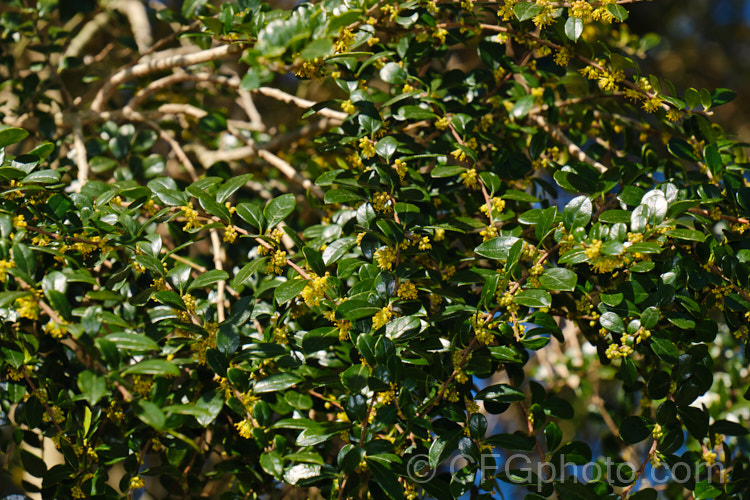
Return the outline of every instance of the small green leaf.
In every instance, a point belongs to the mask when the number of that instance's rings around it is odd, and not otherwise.
[[[679,239],[691,241],[704,242],[707,236],[707,235],[701,232],[696,230],[684,229],[674,229],[666,232],[666,235],[674,238]]]
[[[649,421],[643,417],[635,416],[628,416],[623,421],[619,428],[620,436],[626,444],[635,444],[640,442],[651,436],[651,432],[648,427]]]
[[[332,204],[336,203],[341,204],[354,202],[358,202],[362,201],[363,197],[356,193],[347,189],[340,188],[338,189],[332,189],[327,192],[324,197],[324,201],[328,204]]]
[[[677,137],[670,139],[666,147],[670,153],[677,158],[692,161],[698,161],[699,159],[693,150],[693,147],[683,139]]]
[[[256,382],[253,388],[253,392],[259,394],[269,392],[278,392],[289,388],[304,380],[302,377],[289,373],[277,373],[269,376],[261,380]]]
[[[541,13],[544,7],[533,2],[522,2],[514,5],[513,11],[515,15],[519,21],[524,21],[532,18]]]
[[[294,211],[296,204],[296,200],[294,194],[284,194],[270,201],[264,209],[263,214],[268,224],[269,229],[275,227],[278,223],[282,221]]]
[[[91,406],[95,405],[107,392],[106,379],[104,376],[98,376],[89,370],[85,370],[78,374],[78,386],[81,391],[81,393]]]
[[[180,372],[179,368],[171,362],[160,359],[151,359],[142,361],[128,367],[121,372],[122,375],[135,374],[139,374],[156,376],[175,377],[179,376]]]
[[[484,400],[499,403],[508,403],[526,400],[523,392],[507,384],[497,384],[485,388],[478,392],[474,398],[477,400]]]
[[[274,298],[279,306],[282,305],[300,294],[307,284],[309,280],[301,279],[295,279],[293,280],[289,280],[276,287],[274,291]]]
[[[567,37],[571,40],[576,41],[580,37],[583,32],[584,24],[582,19],[576,17],[570,16],[566,21],[564,29]]]
[[[260,464],[265,472],[277,479],[281,479],[284,471],[283,462],[280,454],[276,450],[261,454],[260,459]]]
[[[552,303],[551,295],[546,290],[534,289],[526,289],[514,296],[513,300],[516,304],[529,307],[536,308],[550,307]]]
[[[0,148],[23,141],[30,133],[24,129],[15,127],[8,127],[0,130]]]
[[[390,136],[386,136],[381,139],[376,143],[375,148],[376,153],[387,162],[390,162],[392,155],[397,151],[398,145],[398,141],[394,137]]]
[[[625,326],[623,321],[617,313],[611,312],[604,312],[599,319],[600,325],[607,330],[621,334],[625,332]]]
[[[585,196],[579,196],[570,201],[565,207],[563,211],[563,223],[565,228],[570,232],[579,227],[585,227],[591,219],[593,207],[592,201]]]
[[[160,407],[150,401],[140,400],[132,404],[139,419],[148,425],[159,431],[163,430],[166,424],[166,418]]]
[[[620,22],[624,22],[628,17],[628,13],[626,9],[622,6],[617,4],[607,4],[606,9]]]
[[[396,85],[401,85],[405,82],[408,75],[404,69],[398,64],[394,62],[389,62],[383,66],[380,71],[380,78],[384,81],[391,84]]]
[[[694,495],[695,500],[703,500],[717,498],[722,495],[723,491],[706,480],[699,482],[695,484]]]
[[[232,177],[227,181],[217,190],[216,197],[216,201],[223,204],[230,196],[245,185],[253,176],[253,174],[244,174],[236,177]]]
[[[673,363],[677,362],[679,355],[679,351],[673,342],[667,339],[656,337],[651,337],[651,346],[654,353],[666,362]]]
[[[543,273],[539,278],[541,284],[545,289],[555,291],[573,291],[577,283],[577,275],[574,271],[564,268],[552,268],[548,269],[545,269]]]
[[[510,250],[519,239],[515,237],[505,236],[492,239],[482,243],[474,250],[478,255],[495,260],[504,261],[508,259]]]
[[[194,279],[190,284],[187,291],[189,291],[200,288],[204,288],[220,281],[226,280],[230,277],[227,272],[222,270],[214,269],[205,272]]]
[[[261,208],[254,204],[250,203],[242,203],[237,205],[236,210],[240,218],[257,229],[262,232],[265,222]]]
[[[151,338],[143,334],[123,332],[117,332],[108,335],[104,338],[115,345],[118,349],[122,350],[138,352],[146,352],[159,350],[159,345]]]

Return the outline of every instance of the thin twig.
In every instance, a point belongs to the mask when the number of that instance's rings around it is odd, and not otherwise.
[[[119,71],[107,80],[95,97],[90,108],[96,112],[100,112],[106,102],[114,92],[116,87],[133,79],[156,72],[178,67],[184,67],[208,62],[219,59],[242,50],[242,44],[231,44],[220,46],[190,54],[165,57],[134,65]]]
[[[83,133],[81,123],[77,116],[74,115],[74,141],[76,161],[78,172],[77,177],[78,183],[76,187],[76,192],[80,192],[82,188],[88,180],[89,172],[90,170],[85,145],[83,138]]]
[[[605,172],[609,168],[589,156],[576,144],[571,140],[561,131],[547,122],[541,115],[536,115],[534,119],[540,127],[541,127],[557,141],[565,145],[569,152],[573,155],[580,161],[584,162],[594,167],[601,173]]]
[[[218,233],[215,228],[210,228],[210,236],[212,245],[214,265],[216,270],[223,271],[222,248]],[[224,292],[226,285],[225,280],[219,280],[217,287],[217,296],[216,300],[217,310],[217,317],[220,324],[225,320],[224,299]]]

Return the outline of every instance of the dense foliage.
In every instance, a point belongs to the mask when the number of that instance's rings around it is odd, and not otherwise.
[[[26,490],[48,498],[136,498],[146,490],[155,498],[458,498],[488,498],[504,493],[529,499],[643,499],[668,498],[747,498],[750,475],[746,435],[750,246],[742,234],[750,227],[750,194],[743,147],[711,121],[712,109],[733,99],[730,90],[691,89],[679,96],[669,82],[639,72],[637,61],[651,45],[627,31],[627,1],[522,2],[325,0],[280,10],[255,0],[221,4],[187,0],[179,10],[132,1],[88,3],[10,0],[1,8],[0,129],[0,283],[2,424],[13,427],[2,443],[5,463],[27,472]],[[532,474],[504,466],[516,451],[547,463],[616,464],[595,480],[578,482],[547,466]],[[658,485],[647,475],[680,465],[691,472]]]

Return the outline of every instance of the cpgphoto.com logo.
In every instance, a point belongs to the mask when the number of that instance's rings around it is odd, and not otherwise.
[[[538,485],[570,478],[583,483],[602,481],[624,485],[631,483],[635,478],[644,479],[654,485],[675,482],[681,484],[705,479],[708,470],[713,476],[715,482],[723,482],[725,466],[719,462],[711,463],[698,463],[678,462],[658,467],[644,467],[636,474],[639,467],[627,462],[616,461],[609,457],[581,465],[567,462],[562,455],[555,461],[535,461],[525,454],[506,455],[490,453],[482,453],[477,461],[476,457],[460,454],[436,468],[431,467],[428,455],[420,454],[412,456],[407,462],[407,476],[416,483],[425,483],[431,480],[440,472],[448,472],[452,475],[463,467],[477,465],[477,472],[480,476],[480,481],[489,478],[499,477],[506,482],[522,485]]]

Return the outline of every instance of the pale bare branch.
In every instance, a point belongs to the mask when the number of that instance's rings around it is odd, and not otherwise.
[[[123,69],[114,74],[101,88],[94,99],[90,109],[98,113],[112,94],[117,86],[139,77],[147,75],[155,72],[167,70],[176,67],[185,67],[217,60],[242,50],[242,45],[231,44],[233,45],[223,45],[186,55],[178,55],[161,58],[138,64]]]

